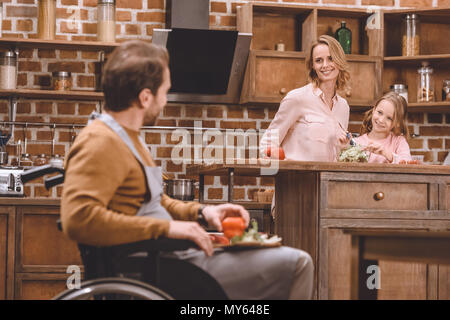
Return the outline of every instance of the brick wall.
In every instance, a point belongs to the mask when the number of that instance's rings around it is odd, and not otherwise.
[[[204,128],[210,128],[254,130],[267,129],[279,106],[265,107],[255,106],[225,105],[169,104],[162,113],[158,126],[192,127],[199,124]],[[92,90],[95,85],[95,64],[99,59],[99,53],[84,51],[22,49],[19,55],[18,88],[47,88],[50,84],[50,73],[63,67],[73,72],[75,90]],[[60,101],[23,99],[18,101],[16,121],[67,124],[67,127],[59,127],[54,131],[55,141],[55,153],[65,155],[71,144],[72,136],[79,132],[80,127],[71,127],[71,124],[86,124],[88,113],[101,108],[100,103],[84,101]],[[165,17],[165,0],[117,0],[116,29],[117,41],[121,42],[130,39],[142,39],[151,40],[153,29],[164,27]],[[419,136],[409,142],[414,155],[423,155],[426,163],[442,163],[450,148],[450,114],[430,114],[414,113],[409,116],[409,123],[411,131]],[[56,0],[57,8],[56,17],[57,27],[56,31],[58,39],[73,40],[96,40],[96,0]],[[2,37],[25,38],[37,38],[37,0],[10,0],[3,3],[3,16]],[[186,177],[185,172],[186,164],[174,163],[171,159],[172,150],[180,140],[173,139],[173,130],[161,129],[149,129],[143,131],[146,141],[151,148],[152,154],[165,171],[172,173],[179,178]],[[302,5],[315,4],[333,6],[367,7],[373,5],[382,6],[386,8],[422,7],[439,7],[450,6],[450,0],[343,0],[267,1],[263,2],[288,3]],[[27,135],[28,143],[27,152],[34,156],[42,153],[51,154],[52,129],[48,126],[31,126],[26,129],[15,126],[15,141],[10,142],[7,150],[12,155],[16,153],[15,142]],[[210,0],[210,26],[215,29],[236,30],[236,6],[248,1]],[[254,192],[261,188],[273,188],[273,178],[236,177],[235,198],[243,200],[252,200]],[[215,177],[206,177],[206,198],[213,200],[222,200],[227,197],[226,179]],[[47,192],[39,180],[26,188],[26,195],[34,197],[58,197],[61,193],[61,188]],[[358,132],[362,117],[361,113],[352,112],[350,120],[350,131]],[[8,120],[8,112],[9,104],[7,100],[0,100],[0,120]]]

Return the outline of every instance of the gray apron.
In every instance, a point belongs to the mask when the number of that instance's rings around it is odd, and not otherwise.
[[[287,299],[289,294],[294,275],[295,269],[300,258],[306,254],[300,250],[282,246],[284,247],[229,252],[222,249],[216,249],[213,256],[207,257],[202,250],[192,249],[165,254],[165,258],[173,258],[188,261],[206,271],[218,281],[230,299],[253,299],[257,300],[268,299]],[[151,198],[144,202],[136,215],[172,220],[171,216],[160,203],[163,190],[162,185],[162,175],[161,168],[145,166],[127,133],[113,117],[107,114],[100,114],[93,112],[90,116],[90,121],[97,118],[104,122],[120,137],[133,153],[144,170]],[[140,142],[146,147],[145,142],[140,137]]]

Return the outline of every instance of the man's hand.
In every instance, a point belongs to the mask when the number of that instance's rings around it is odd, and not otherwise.
[[[250,220],[248,211],[240,205],[228,203],[224,204],[212,206],[206,206],[202,211],[205,218],[209,225],[210,226],[216,228],[220,233],[222,230],[222,221],[227,217],[241,217],[245,220],[245,225],[248,226]]]
[[[179,239],[185,239],[190,240],[194,242],[198,245],[200,249],[204,251],[207,256],[211,256],[213,253],[213,247],[212,242],[209,235],[197,222],[181,221],[170,221],[169,229],[168,234],[168,238]]]

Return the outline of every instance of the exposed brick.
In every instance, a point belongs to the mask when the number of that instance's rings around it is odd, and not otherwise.
[[[58,103],[57,106],[57,112],[58,114],[73,115],[75,112],[75,103]]]
[[[230,106],[227,111],[227,118],[230,119],[228,118],[242,119],[244,115],[243,112],[242,107],[238,106]]]
[[[223,197],[223,189],[221,188],[208,188],[207,193],[207,195],[208,199],[213,200],[221,200]]]
[[[83,6],[90,7],[96,7],[98,2],[97,0],[83,0],[82,3]]]
[[[61,0],[61,4],[64,5],[70,6],[71,5],[78,6],[78,0]]]
[[[443,121],[443,116],[444,115],[440,114],[429,113],[428,116],[428,123],[434,123],[441,124]]]
[[[9,20],[6,19],[2,21],[2,30],[5,31],[11,31],[12,29],[12,22],[13,21]]]
[[[171,156],[172,151],[172,147],[157,147],[157,157],[160,158],[170,158]]]
[[[183,172],[183,164],[175,164],[170,160],[169,159],[166,163],[166,168],[168,172]]]
[[[92,112],[96,110],[96,104],[90,103],[79,103],[78,110],[79,115],[88,115],[92,113]]]
[[[0,113],[6,114],[7,113],[9,109],[9,105],[6,103],[2,103],[4,102],[0,103]]]
[[[171,145],[173,144],[174,145],[181,143],[183,136],[173,136],[173,134],[174,133],[170,132],[166,134],[166,136],[165,143]],[[190,143],[190,140],[188,140],[187,143]]]
[[[56,8],[56,17],[60,19],[67,19],[72,18],[78,20],[73,22],[77,23],[81,20],[88,20],[88,10],[84,9],[77,8],[78,12],[77,13],[69,8]],[[79,14],[79,21],[77,15],[75,14]]]
[[[227,11],[226,3],[222,2],[210,2],[211,8],[210,12],[226,13]]]
[[[411,149],[423,149],[424,144],[424,140],[423,139],[413,138],[415,139],[411,139],[408,141],[410,148]]]
[[[49,49],[38,49],[38,57],[41,58],[56,58],[56,54],[55,50]]]
[[[82,51],[81,54],[81,58],[84,59],[88,59],[97,60],[99,58],[99,54],[98,51]]]
[[[233,199],[238,200],[245,200],[245,196],[246,192],[245,188],[234,188],[233,191]]]
[[[27,73],[18,73],[17,81],[17,85],[18,87],[23,86],[27,86],[28,76],[27,78]]]
[[[160,119],[159,118],[156,124],[158,126],[176,126],[176,120]]]
[[[130,35],[140,35],[141,33],[141,25],[135,24],[126,24],[125,27],[125,34]]]
[[[30,113],[31,111],[31,105],[30,103],[26,103],[21,102],[17,103],[17,113]]]
[[[81,88],[94,88],[95,86],[95,77],[93,76],[78,75],[77,78],[77,86]]]
[[[165,22],[165,13],[163,12],[138,12],[136,16],[137,21],[140,22],[158,22],[162,23]]]
[[[19,71],[27,71],[36,72],[41,71],[42,65],[41,67],[41,62],[27,61],[19,61]]]
[[[74,36],[76,35],[72,36],[72,40],[77,41],[97,41],[97,37],[95,36]]]
[[[188,117],[201,118],[203,114],[203,108],[201,107],[193,106],[189,106],[185,109],[185,113],[186,117]]]
[[[163,115],[166,117],[180,117],[181,115],[181,107],[177,106],[166,106],[163,111]]]
[[[47,130],[48,131],[37,131],[36,136],[38,141],[39,140],[43,140],[50,141],[52,138],[52,132]]]
[[[86,124],[88,119],[87,118],[86,116],[82,117],[75,117],[73,116],[69,117],[65,117],[60,116],[56,117],[50,117],[50,118],[49,122],[59,124]]]
[[[116,3],[116,7],[118,8],[137,9],[142,9],[143,0],[117,0]]]
[[[82,26],[82,33],[89,34],[97,34],[97,23],[83,23]]]
[[[438,158],[437,161],[442,162],[443,162],[449,153],[448,151],[441,151],[443,152],[438,152],[437,157]]]
[[[151,132],[146,132],[145,135],[145,142],[149,144],[161,144],[161,133]]]
[[[261,177],[260,180],[260,185],[263,186],[274,186],[275,182],[273,177]]]
[[[178,126],[181,127],[194,127],[194,120],[178,120]]]
[[[207,117],[214,118],[223,118],[223,109],[220,107],[208,107],[207,110]]]
[[[272,106],[268,108],[268,117],[269,119],[273,119],[274,118],[276,113],[277,113],[279,106]]]
[[[151,25],[146,25],[146,33],[148,36],[152,36],[153,34],[153,30],[156,29],[160,29],[164,27],[163,25],[157,24],[158,25],[153,24]]]
[[[423,136],[450,136],[450,126],[439,126],[427,127],[423,126],[419,128],[419,134]]]
[[[34,77],[33,85],[38,86],[42,88],[50,88],[51,86],[51,76],[48,74],[35,74]]]
[[[415,151],[411,151],[411,155],[420,155],[424,156],[424,162],[432,162],[434,161],[433,156],[433,152],[425,152]]]
[[[450,151],[450,139],[445,139],[445,149],[449,149]]]
[[[16,0],[16,3],[19,4],[35,4],[35,1],[33,0]],[[7,1],[10,2],[12,1]],[[6,2],[5,0],[4,2]]]
[[[209,25],[215,25],[216,23],[216,16],[212,15],[210,15],[209,18]]]
[[[431,7],[433,3],[433,0],[400,0],[400,7],[415,7],[419,8],[426,7]]]
[[[256,177],[240,176],[235,176],[234,185],[239,186],[252,185],[256,185]],[[221,175],[220,180],[221,185],[226,186],[228,185],[228,177],[224,176],[222,176]]]
[[[83,62],[55,62],[51,63],[48,63],[48,72],[59,71],[67,71],[75,73],[84,73],[85,69],[85,63]]]
[[[431,149],[438,149],[442,148],[443,144],[443,139],[428,139],[428,148]]]
[[[28,17],[33,18],[37,17],[37,6],[7,6],[6,9],[6,16],[9,17]]]
[[[78,33],[78,24],[76,23],[69,23],[66,21],[61,21],[60,24],[60,32],[63,33]],[[85,24],[86,23],[83,23],[83,27]]]
[[[395,1],[393,0],[362,0],[361,4],[364,5],[368,5],[385,6],[393,6],[395,5]]]
[[[70,131],[59,131],[58,134],[58,141],[61,142],[71,142],[72,135]]]
[[[447,113],[446,116],[446,123],[449,124],[450,124],[450,113]]]
[[[424,122],[424,114],[422,113],[408,113],[408,122],[411,123],[423,124]]]
[[[61,59],[73,59],[77,58],[77,51],[69,50],[60,50],[59,57]]]
[[[165,8],[164,4],[164,0],[148,0],[147,3],[148,10],[149,9],[163,9]]]
[[[49,102],[36,102],[35,106],[36,110],[36,113],[43,113],[48,114],[52,113],[52,107],[53,103]]]
[[[252,121],[221,121],[220,124],[220,128],[229,129],[256,129],[256,122]]]
[[[50,197],[51,193],[51,190],[47,190],[45,187],[41,186],[34,186],[34,192],[35,197]]]
[[[131,21],[132,19],[131,12],[129,11],[125,11],[120,10],[116,11],[116,21],[120,21],[124,22]]]
[[[2,36],[4,38],[12,38],[10,39],[24,38],[24,34],[22,33],[3,33]]]
[[[33,31],[33,22],[31,19],[28,19],[24,20],[17,20],[16,25],[16,30],[19,31]]]
[[[265,117],[265,110],[262,108],[250,108],[249,106],[248,111],[248,118],[251,119],[264,119]]]
[[[222,26],[227,26],[236,27],[236,17],[234,16],[220,16],[220,21],[219,25]]]

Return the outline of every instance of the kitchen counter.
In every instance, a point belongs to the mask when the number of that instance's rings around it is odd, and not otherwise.
[[[199,175],[201,188],[205,175],[220,176],[229,176],[228,193],[229,200],[233,201],[233,180],[236,175],[263,176],[264,170],[276,168],[272,173],[275,178],[275,209],[274,232],[283,238],[283,244],[307,251],[313,259],[315,267],[315,299],[350,299],[351,254],[351,236],[342,232],[347,229],[430,231],[450,231],[450,167],[438,165],[407,165],[385,164],[282,161],[272,161],[269,165],[249,160],[241,164],[216,164],[205,166],[197,165],[187,168],[187,175]],[[380,299],[450,299],[450,267],[412,263],[400,264],[388,261],[372,261],[382,269],[381,286],[377,294]]]
[[[0,205],[26,205],[24,206],[33,205],[47,205],[52,206],[59,205],[60,199],[37,198],[17,197],[0,197]]]

